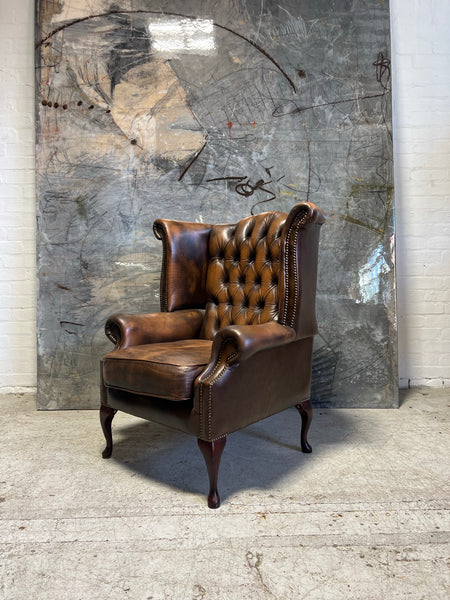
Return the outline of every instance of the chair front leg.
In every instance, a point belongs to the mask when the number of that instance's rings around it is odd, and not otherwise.
[[[221,458],[226,442],[226,437],[222,437],[217,440],[210,442],[198,438],[198,444],[205,460],[209,478],[210,488],[208,499],[208,504],[209,508],[218,508],[220,505],[220,497],[217,488],[218,474]]]
[[[306,400],[296,405],[296,407],[300,414],[302,423],[301,426],[301,448],[302,452],[307,453],[312,453],[312,448],[309,444],[307,439],[307,435],[312,419],[313,411],[312,406],[310,400]]]
[[[101,425],[106,441],[106,446],[102,453],[102,457],[106,459],[111,457],[113,447],[112,434],[112,421],[117,411],[117,410],[110,407],[102,404],[100,408],[100,419]]]

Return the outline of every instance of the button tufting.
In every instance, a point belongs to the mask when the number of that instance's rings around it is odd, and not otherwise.
[[[218,226],[218,236],[211,239],[210,252],[210,261],[207,277],[207,290],[212,299],[207,310],[212,313],[209,320],[208,331],[204,334],[210,337],[215,329],[231,324],[242,324],[263,323],[277,318],[278,310],[278,293],[281,245],[284,220],[283,215],[279,213],[274,216],[256,216],[240,222],[236,229],[226,226]],[[218,319],[217,325],[214,326],[212,314]]]

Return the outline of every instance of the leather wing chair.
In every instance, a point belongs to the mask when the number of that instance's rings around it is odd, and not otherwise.
[[[163,245],[160,299],[162,312],[147,314],[116,314],[107,319],[106,334],[116,347],[101,360],[101,397],[100,420],[107,443],[102,458],[110,458],[112,451],[111,421],[118,410],[183,431],[196,437],[206,463],[210,485],[208,507],[217,508],[220,504],[217,482],[219,466],[227,435],[294,405],[301,415],[301,448],[303,452],[312,452],[306,436],[313,416],[310,400],[313,337],[317,331],[315,304],[319,231],[325,217],[319,208],[306,201],[294,206],[289,213],[267,212],[246,218],[235,224],[211,225],[160,219],[154,223],[154,233]]]

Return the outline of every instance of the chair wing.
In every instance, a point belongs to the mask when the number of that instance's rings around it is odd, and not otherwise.
[[[206,301],[206,289],[205,285],[208,262],[208,242],[211,229],[210,225],[169,220],[159,219],[153,225],[155,236],[162,241],[163,249],[160,290],[160,298],[161,310],[170,312],[186,308],[204,308]]]

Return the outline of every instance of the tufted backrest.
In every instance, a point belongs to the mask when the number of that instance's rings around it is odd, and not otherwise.
[[[214,225],[211,229],[208,246],[209,259],[206,277],[206,286],[207,300],[202,337],[206,339],[212,339],[217,331],[223,327],[233,324],[259,324],[278,319],[279,306],[279,288],[281,253],[281,238],[287,214],[279,212],[268,212],[246,218],[234,225]]]
[[[322,211],[312,203],[300,202],[292,207],[289,213],[268,212],[248,217],[235,224],[214,225],[159,219],[154,223],[155,236],[163,242],[160,298],[162,312],[193,308],[205,309],[205,317],[200,336],[205,339],[212,339],[218,330],[229,325],[261,324],[274,320],[294,329],[299,339],[315,335],[317,328],[315,309],[319,231],[325,217]]]

